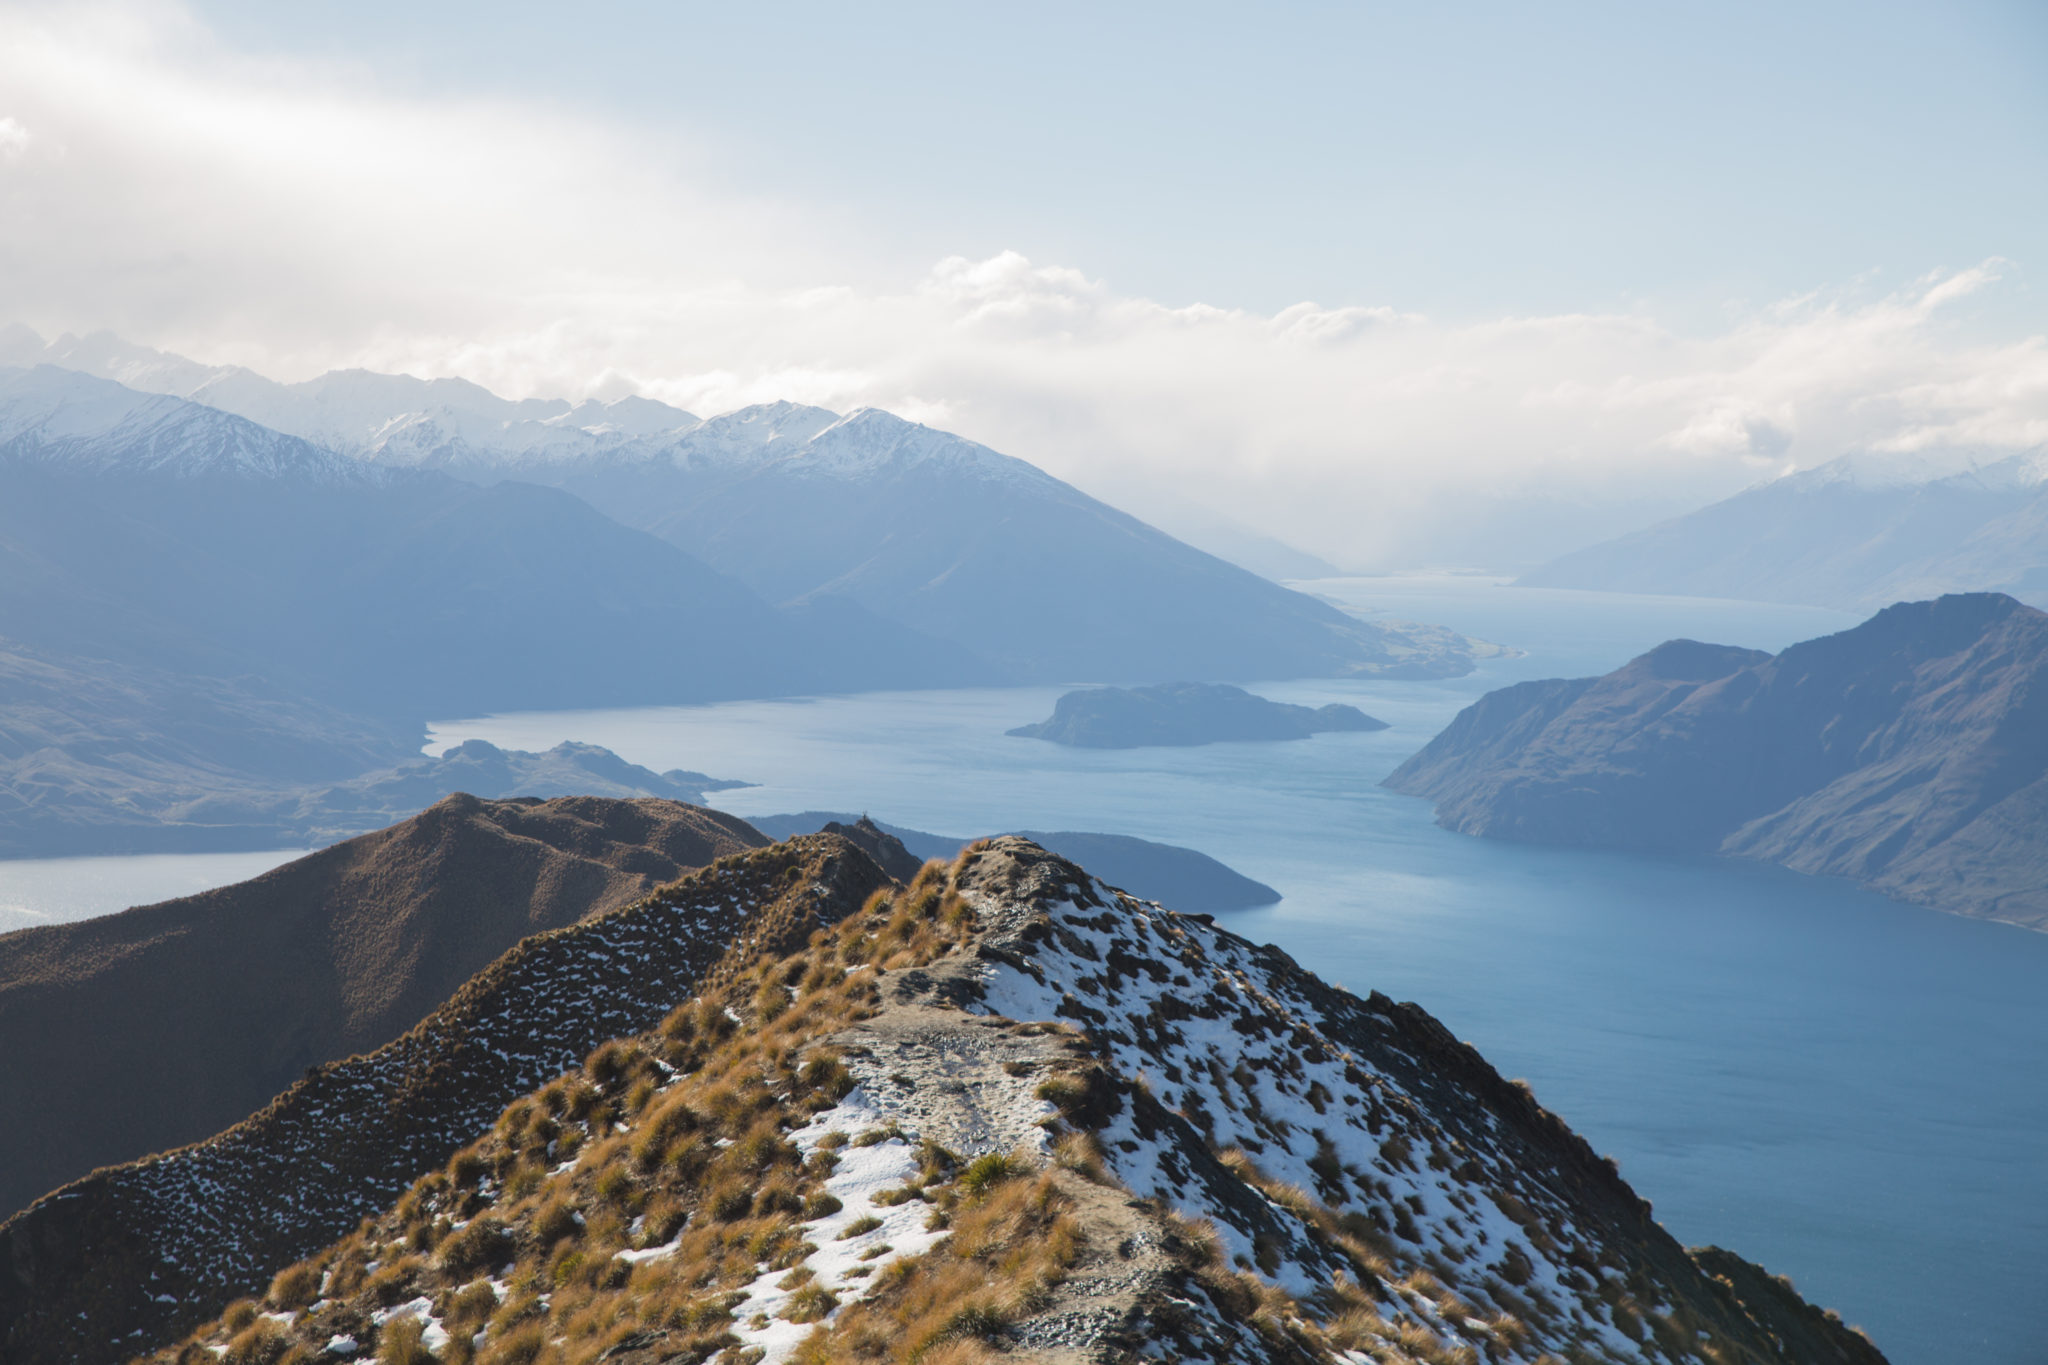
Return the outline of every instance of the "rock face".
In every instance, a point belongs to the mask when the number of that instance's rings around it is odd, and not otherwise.
[[[1272,741],[1304,738],[1324,732],[1381,730],[1388,726],[1354,707],[1337,703],[1315,708],[1269,701],[1235,686],[1184,682],[1133,688],[1105,687],[1070,692],[1059,699],[1049,720],[1008,730],[1011,736],[1042,739],[1074,747],[1119,748],[1154,746],[1188,746],[1230,741]]]
[[[1964,594],[1889,607],[1855,629],[1790,647],[1777,655],[1687,641],[1670,642],[1603,678],[1526,683],[1486,695],[1385,781],[1388,787],[1436,801],[1439,824],[1461,832],[1528,841],[1678,852],[1717,852],[1775,862],[1802,872],[1852,877],[1898,899],[2048,929],[2048,616],[2000,594]]]
[[[0,934],[0,1086],[12,1116],[0,1129],[0,1210],[10,1211],[90,1169],[204,1138],[254,1111],[312,1067],[380,1047],[405,1032],[518,939],[621,906],[696,867],[767,842],[737,818],[672,801],[583,799],[488,801],[458,794],[395,826],[324,850],[241,884],[97,919]]]
[[[1417,1007],[1332,989],[1274,950],[1112,890],[1025,840],[1000,838],[894,887],[854,845],[825,834],[746,854],[611,915],[528,940],[397,1045],[312,1076],[258,1117],[204,1145],[90,1177],[1,1226],[0,1345],[18,1363],[111,1361],[154,1350],[165,1364],[214,1347],[240,1359],[278,1359],[290,1351],[401,1357],[411,1341],[484,1360],[783,1361],[1289,1362],[1679,1361],[1879,1365],[1875,1347],[1740,1258],[1676,1245],[1607,1162]],[[208,1323],[235,1295],[263,1296]]]

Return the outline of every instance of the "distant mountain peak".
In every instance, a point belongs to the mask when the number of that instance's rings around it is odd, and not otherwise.
[[[78,474],[142,473],[188,477],[225,475],[333,483],[375,482],[389,475],[234,415],[169,395],[139,392],[113,381],[46,364],[29,369],[0,370],[0,458]]]

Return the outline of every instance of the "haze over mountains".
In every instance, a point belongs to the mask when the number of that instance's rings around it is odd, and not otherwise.
[[[270,825],[267,847],[318,812],[280,813],[284,790],[346,783],[411,759],[428,718],[523,709],[561,709],[1078,678],[1457,675],[1488,648],[1437,628],[1374,625],[1190,548],[1014,459],[874,410],[846,416],[779,403],[704,421],[644,399],[593,405],[502,401],[471,384],[349,372],[289,386],[95,338],[44,345],[18,329],[0,336],[0,357],[62,362],[242,407],[292,430],[49,363],[0,371],[0,667],[19,682],[0,707],[0,847],[24,853],[224,846],[226,824]],[[205,801],[260,810],[248,819],[185,821],[175,813]],[[383,806],[366,828],[403,813]]]
[[[2048,451],[1975,456],[1961,451],[1914,456],[1853,455],[1755,487],[1715,504],[1618,539],[1562,556],[1519,579],[1530,586],[1714,596],[1871,610],[1893,602],[1967,591],[2001,591],[2037,605],[2048,605]]]
[[[1911,903],[2048,930],[2048,615],[2001,594],[1968,594],[1891,606],[1850,631],[1797,644],[1777,654],[1684,640],[1668,642],[1605,677],[1528,682],[1487,694],[1384,782],[1388,787],[1435,801],[1439,823],[1465,833],[1517,840],[1757,858],[1804,872],[1849,877]]]
[[[1375,627],[1188,546],[1012,457],[871,408],[844,415],[791,403],[769,403],[706,419],[642,398],[572,405],[564,400],[503,400],[471,383],[345,371],[286,386],[237,368],[207,367],[104,336],[65,338],[40,349],[32,334],[16,330],[0,357],[39,358],[192,399],[376,464],[442,470],[468,479],[529,481],[567,488],[613,519],[664,538],[787,608],[843,597],[889,619],[956,644],[1009,681],[1219,679],[1347,675],[1446,676],[1471,666],[1471,645],[1446,632]]]

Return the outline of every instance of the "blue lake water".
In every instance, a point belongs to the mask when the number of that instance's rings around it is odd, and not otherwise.
[[[1670,860],[1490,843],[1436,829],[1427,804],[1381,791],[1376,782],[1482,691],[1525,678],[1599,673],[1673,635],[1770,649],[1853,624],[1855,618],[1820,610],[1697,600],[1512,589],[1469,578],[1336,579],[1301,585],[1370,614],[1442,623],[1525,651],[1451,682],[1284,682],[1255,688],[1279,700],[1353,702],[1393,728],[1282,744],[1091,752],[1005,737],[1004,729],[1046,716],[1061,688],[914,693],[644,710],[508,715],[435,726],[435,749],[473,736],[528,750],[575,738],[656,768],[684,767],[761,784],[712,798],[737,814],[864,809],[893,823],[964,836],[1006,828],[1085,829],[1137,835],[1196,847],[1283,891],[1282,903],[1225,921],[1342,984],[1419,1001],[1610,1155],[1681,1241],[1729,1245],[1867,1329],[1898,1365],[2040,1362],[2048,1315],[2039,1249],[2048,1239],[2048,1067],[2048,937],[1901,906],[1843,884],[1722,860]],[[0,904],[47,914],[68,894],[60,865],[154,865],[122,882],[146,901],[199,888],[163,880],[249,876],[289,854],[0,863]],[[57,868],[56,878],[10,898],[10,875],[22,867]],[[222,857],[267,860],[227,876]]]

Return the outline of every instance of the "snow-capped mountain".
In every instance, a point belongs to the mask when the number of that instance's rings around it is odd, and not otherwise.
[[[42,348],[145,381],[179,386],[192,398],[375,465],[438,470],[475,483],[528,482],[566,489],[622,524],[656,535],[786,607],[834,596],[972,654],[1015,681],[1238,681],[1305,676],[1446,676],[1466,672],[1485,647],[1440,630],[1369,623],[1187,545],[1032,466],[976,442],[868,407],[844,414],[785,401],[703,418],[641,398],[600,405],[500,398],[467,381],[339,371],[297,384],[279,384],[242,369],[208,368],[99,335]],[[34,350],[32,335],[0,336],[0,357]]]
[[[1729,499],[1627,536],[1563,556],[1521,578],[1524,585],[1738,598],[1811,604],[1857,611],[1952,592],[2003,591],[2036,604],[2048,603],[2048,449],[2017,452],[1953,451],[1855,454],[1754,487]]]
[[[0,369],[0,461],[110,477],[126,474],[191,478],[229,476],[365,485],[389,481],[386,472],[222,411],[167,396],[138,392],[117,383],[48,365],[28,369]]]

